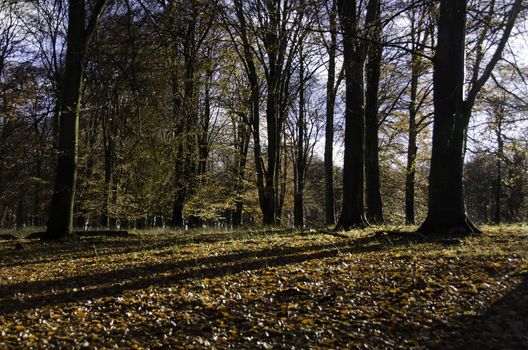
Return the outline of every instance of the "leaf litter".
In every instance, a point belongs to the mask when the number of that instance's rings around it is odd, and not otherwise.
[[[505,228],[488,228],[482,236],[465,238],[457,244],[410,241],[404,235],[385,240],[368,232],[333,236],[317,232],[306,235],[295,232],[269,232],[257,236],[222,232],[175,233],[92,238],[66,243],[47,243],[23,241],[24,250],[15,250],[12,243],[0,242],[0,349],[33,349],[50,348],[95,349],[127,348],[138,349],[211,349],[216,348],[295,349],[356,348],[361,349],[484,348],[516,349],[528,346],[528,275],[528,231],[521,226]]]

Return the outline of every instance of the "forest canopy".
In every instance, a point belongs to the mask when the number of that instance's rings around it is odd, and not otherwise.
[[[475,224],[525,221],[528,214],[528,111],[526,5],[522,0],[453,1],[379,0],[360,1],[172,0],[72,0],[0,1],[0,227],[47,227],[47,238],[68,236],[75,229],[120,228],[278,225],[282,226],[351,228],[375,224],[420,224],[423,232],[479,231]]]

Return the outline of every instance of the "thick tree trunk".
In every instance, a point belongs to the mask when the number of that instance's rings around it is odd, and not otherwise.
[[[173,203],[173,206],[171,222],[171,226],[177,228],[184,228],[185,225],[183,211],[184,210],[185,198],[182,196],[176,196],[176,197]]]
[[[347,229],[354,227],[363,227],[368,224],[365,217],[364,204],[364,121],[363,107],[364,99],[363,76],[362,61],[358,62],[356,57],[347,48],[345,43],[345,62],[349,61],[345,69],[346,73],[346,95],[345,130],[345,144],[343,174],[343,193],[342,210],[340,218],[338,222],[338,228]],[[353,60],[357,61],[352,63]]]
[[[77,173],[78,151],[77,147],[78,141],[80,102],[85,55],[84,10],[84,3],[71,1],[69,10],[69,14],[65,70],[60,103],[58,140],[58,158],[53,192],[47,226],[46,239],[52,239],[65,238],[73,234],[73,212]]]
[[[429,181],[428,213],[425,222],[419,227],[419,232],[445,235],[474,233],[478,231],[466,216],[464,201],[463,178],[464,147],[466,132],[470,116],[470,112],[463,100],[464,64],[466,21],[466,0],[441,0],[438,29],[438,44],[434,64],[434,115],[433,138],[431,165]]]
[[[366,189],[367,220],[371,223],[379,224],[383,223],[383,206],[381,194],[380,183],[379,154],[378,133],[379,129],[378,124],[378,92],[380,80],[382,54],[381,39],[380,7],[379,3],[371,2],[378,7],[374,10],[376,14],[370,37],[371,41],[368,52],[368,59],[366,67],[367,84],[365,112],[365,167]]]
[[[94,5],[92,14],[85,29],[86,15],[85,1],[70,0],[68,10],[68,20],[67,43],[65,70],[61,87],[61,96],[59,113],[58,156],[53,195],[51,201],[46,233],[42,238],[47,239],[57,239],[66,238],[73,235],[73,212],[77,173],[80,100],[81,96],[84,68],[87,48],[99,20],[100,15],[106,3],[106,0],[100,0]]]
[[[364,105],[365,101],[364,72],[367,44],[359,35],[358,12],[356,1],[339,0],[338,5],[343,31],[344,64],[346,81],[345,141],[343,172],[343,199],[341,215],[337,224],[337,229],[349,229],[353,227],[363,227],[369,225],[365,216],[364,196],[365,144],[365,114]],[[373,23],[374,15],[372,10],[367,12],[366,22],[369,26]],[[376,9],[373,5],[377,4],[376,0],[371,0],[368,7]]]

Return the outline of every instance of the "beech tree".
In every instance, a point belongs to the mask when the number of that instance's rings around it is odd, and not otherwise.
[[[415,225],[415,185],[417,161],[418,144],[417,140],[420,132],[429,125],[430,119],[430,114],[422,112],[429,99],[432,91],[430,79],[426,78],[427,79],[425,83],[420,84],[423,76],[429,73],[429,63],[427,58],[424,58],[426,52],[426,48],[431,38],[433,29],[431,14],[433,10],[431,4],[417,9],[411,8],[409,17],[411,29],[410,36],[410,48],[411,52],[410,65],[410,86],[408,110],[409,116],[408,129],[407,158],[405,182],[405,218],[406,224]]]
[[[260,225],[306,226],[335,225],[335,212],[340,214],[337,228],[347,229],[375,223],[411,224],[425,217],[427,189],[429,193],[429,215],[422,228],[426,232],[464,232],[476,229],[465,217],[466,207],[474,219],[487,222],[523,219],[525,210],[526,118],[526,68],[516,56],[520,37],[525,35],[525,6],[516,0],[419,1],[287,0],[106,0],[56,0],[24,1],[0,0],[0,226],[24,228],[43,224],[49,208],[48,239],[67,238],[73,230],[101,226],[113,228],[181,227]],[[333,159],[337,149],[345,152],[343,167]],[[471,169],[463,173],[465,152]],[[510,67],[503,78],[496,67]],[[465,209],[463,184],[468,188]],[[490,90],[481,86],[491,78]],[[430,189],[425,176],[431,170]],[[318,139],[325,125],[325,140]],[[493,181],[478,180],[491,174]],[[434,131],[433,152],[429,135]]]
[[[507,14],[502,34],[487,64],[481,70],[481,65],[485,57],[482,45],[487,37],[487,29],[491,23],[491,16],[494,12],[494,0],[489,4],[488,13],[490,14],[488,22],[478,39],[477,50],[468,92],[464,95],[465,68],[467,0],[440,0],[437,46],[434,61],[433,91],[434,101],[434,115],[432,153],[429,180],[428,213],[424,223],[419,227],[419,232],[431,234],[464,234],[480,232],[467,217],[464,200],[463,171],[466,135],[471,113],[479,92],[491,75],[501,56],[523,4],[523,0],[515,0]]]
[[[87,58],[88,48],[107,0],[99,0],[90,6],[83,0],[69,0],[68,7],[67,47],[64,71],[61,87],[61,93],[59,113],[58,143],[57,147],[58,155],[53,195],[52,195],[45,239],[56,239],[65,238],[73,234],[73,211],[77,176],[79,125],[80,102],[84,71]]]
[[[365,157],[364,149],[365,141],[365,112],[364,105],[365,101],[364,70],[368,47],[368,41],[363,35],[361,9],[359,2],[340,0],[338,4],[338,11],[341,22],[343,37],[346,96],[345,127],[345,144],[343,168],[343,194],[342,211],[336,227],[342,229],[348,229],[352,227],[360,227],[368,224],[365,215],[364,192],[364,179]],[[369,28],[374,23],[378,9],[378,0],[370,0],[367,6],[364,27]]]
[[[368,23],[369,27],[367,31],[369,41],[368,56],[366,66],[366,88],[365,111],[365,149],[366,207],[366,217],[369,222],[379,224],[383,223],[383,205],[380,186],[379,151],[379,142],[378,138],[379,126],[379,108],[378,93],[380,82],[381,68],[383,48],[381,44],[382,25],[381,22],[381,6],[380,1],[371,1],[368,6],[375,6],[375,8],[369,8],[366,10],[374,13],[372,23]]]
[[[325,170],[325,221],[326,225],[335,225],[334,177],[334,163],[333,159],[334,145],[334,119],[336,99],[338,89],[344,77],[344,72],[343,68],[338,74],[336,71],[336,64],[338,44],[337,2],[337,0],[324,1],[325,11],[328,17],[328,24],[329,38],[322,34],[322,40],[328,56],[328,74],[326,86],[326,114],[324,164]]]
[[[290,80],[293,74],[293,64],[299,48],[299,36],[302,30],[301,24],[308,4],[303,1],[283,2],[256,0],[246,2],[235,0],[232,5],[233,16],[227,16],[227,27],[236,46],[237,53],[243,63],[250,85],[252,103],[250,123],[253,136],[253,147],[260,207],[263,215],[263,224],[274,225],[280,221],[284,193],[282,190],[283,172],[286,168],[282,168],[283,148],[283,134],[285,119],[291,104]],[[261,120],[261,100],[260,93],[265,90],[265,113],[267,144],[264,155],[260,134]],[[265,88],[261,89],[261,75],[263,75]]]

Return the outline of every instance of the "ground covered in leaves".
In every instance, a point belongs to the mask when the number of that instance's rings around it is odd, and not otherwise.
[[[467,349],[515,349],[528,347],[528,226],[504,227],[486,227],[483,236],[432,242],[418,241],[403,234],[395,236],[363,231],[336,236],[316,232],[302,233],[289,231],[144,233],[123,237],[87,237],[74,242],[45,243],[38,241],[0,241],[0,349],[62,348],[73,349],[131,348],[160,349],[174,348],[295,349],[343,348],[380,349],[408,348]]]

